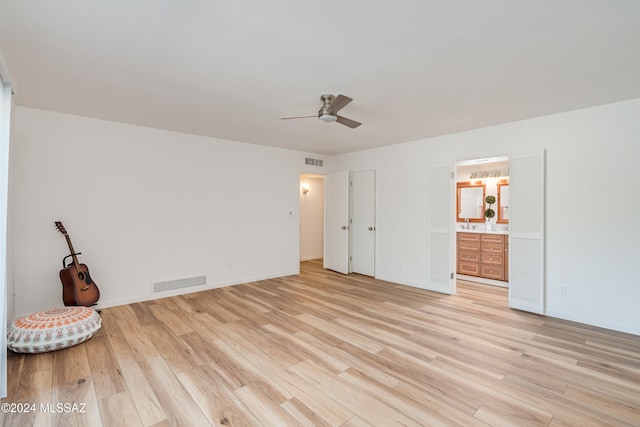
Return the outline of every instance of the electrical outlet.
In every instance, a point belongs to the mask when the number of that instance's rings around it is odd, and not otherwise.
[[[565,285],[560,285],[559,288],[559,292],[561,296],[566,296],[567,294],[567,286]]]

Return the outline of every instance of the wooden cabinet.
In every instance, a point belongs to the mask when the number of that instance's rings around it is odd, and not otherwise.
[[[472,276],[480,276],[480,257],[481,253],[480,248],[480,233],[457,233],[457,273]]]
[[[508,281],[508,236],[499,234],[457,232],[457,273],[467,275],[502,281]]]

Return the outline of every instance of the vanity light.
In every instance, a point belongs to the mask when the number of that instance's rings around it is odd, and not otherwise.
[[[305,183],[301,185],[302,194],[305,195],[310,192],[310,185],[306,183]]]
[[[498,179],[502,178],[506,179],[509,175],[509,170],[505,170],[501,171],[477,172],[471,173],[470,177],[470,181],[476,185],[480,185],[489,178],[494,178]]]

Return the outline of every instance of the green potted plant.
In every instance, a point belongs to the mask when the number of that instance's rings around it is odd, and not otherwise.
[[[490,195],[485,198],[486,203],[490,206],[485,210],[484,214],[486,218],[486,229],[487,231],[491,231],[493,226],[491,219],[495,216],[495,212],[492,208],[492,205],[496,202],[496,198],[494,196]]]

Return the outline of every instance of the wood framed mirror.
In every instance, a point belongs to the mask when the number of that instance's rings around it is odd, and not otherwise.
[[[485,184],[473,184],[470,182],[457,182],[457,195],[456,199],[457,209],[457,213],[456,222],[464,222],[468,219],[469,222],[484,222],[485,200]]]
[[[510,215],[509,214],[510,199],[509,194],[509,182],[503,183],[497,183],[497,223],[502,224],[508,224]]]

